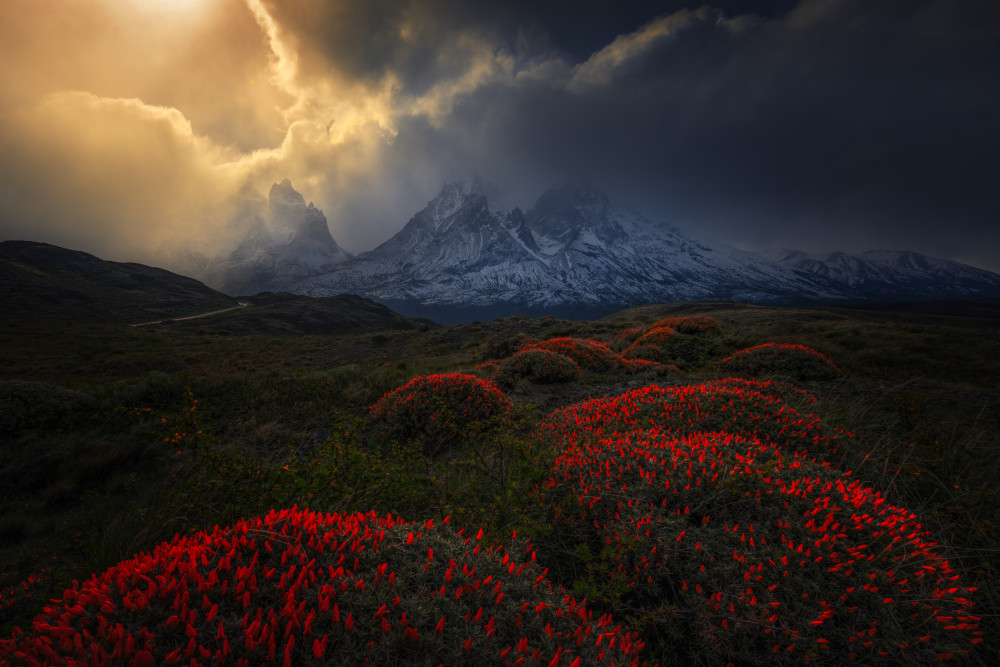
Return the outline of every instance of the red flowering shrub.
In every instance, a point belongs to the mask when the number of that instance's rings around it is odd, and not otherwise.
[[[523,346],[522,350],[542,350],[554,352],[565,356],[574,361],[580,368],[597,373],[606,373],[616,371],[636,372],[647,371],[657,371],[676,372],[676,367],[666,366],[646,360],[635,360],[625,359],[605,344],[594,340],[563,337]]]
[[[502,385],[511,386],[516,383],[518,379],[525,378],[532,382],[540,384],[550,384],[571,382],[580,378],[580,369],[576,362],[565,355],[545,349],[528,348],[520,350],[508,358],[496,364],[496,379]]]
[[[729,378],[708,383],[664,388],[648,387],[631,391],[621,395],[582,402],[553,412],[539,426],[537,438],[563,449],[572,446],[580,436],[580,424],[586,424],[588,432],[618,432],[642,438],[650,427],[667,436],[679,437],[693,433],[721,431],[750,438],[758,437],[794,453],[816,459],[837,462],[846,454],[852,454],[858,447],[850,433],[825,425],[817,415],[801,413],[784,402],[782,397],[790,391],[784,383]]]
[[[405,385],[387,394],[369,409],[369,415],[376,433],[387,439],[402,441],[420,440],[427,455],[432,456],[462,445],[475,431],[477,426],[481,428],[490,420],[508,412],[512,404],[492,381],[466,374],[417,376]]]
[[[712,317],[700,315],[682,316],[663,319],[655,323],[648,328],[650,331],[657,328],[671,328],[680,333],[687,334],[702,333],[712,331],[718,330],[718,322]]]
[[[614,625],[608,615],[597,618],[574,598],[552,590],[530,547],[513,551],[481,543],[482,531],[474,540],[432,521],[417,526],[393,517],[377,518],[373,513],[349,515],[319,514],[292,508],[221,529],[172,540],[75,585],[43,610],[26,631],[15,630],[11,639],[0,640],[0,665],[242,665],[529,664],[637,664],[643,642]]]
[[[642,327],[626,328],[618,337],[615,342],[617,349],[625,349],[646,332],[646,328]]]
[[[719,361],[718,366],[727,372],[751,375],[753,376],[773,373],[790,375],[797,379],[830,379],[841,374],[841,370],[822,354],[808,347],[796,344],[774,343],[768,343],[741,350]]]
[[[759,393],[773,396],[787,403],[793,401],[808,405],[813,405],[817,403],[817,398],[806,390],[800,388],[789,382],[729,377],[710,381],[706,383],[708,386],[736,390],[748,390]]]
[[[618,337],[615,342],[616,349],[626,349],[646,334],[659,329],[669,329],[682,334],[693,334],[714,331],[718,329],[718,323],[712,317],[697,315],[695,316],[685,316],[662,319],[647,327],[635,327],[625,329]],[[639,355],[631,355],[636,358]]]
[[[623,351],[622,356],[627,359],[642,359],[664,363],[668,362],[673,358],[668,347],[670,340],[676,336],[676,331],[668,327],[657,327],[649,330]]]
[[[561,354],[571,359],[583,369],[596,372],[607,372],[624,368],[624,359],[606,345],[595,340],[561,337],[527,345],[521,350],[544,350]]]
[[[617,397],[593,400],[552,414],[541,432],[561,448],[547,481],[535,489],[536,498],[547,507],[558,531],[584,545],[586,577],[572,574],[578,588],[609,606],[634,608],[655,659],[701,664],[795,664],[803,662],[883,664],[922,663],[965,654],[983,638],[969,598],[974,589],[964,586],[913,513],[888,503],[880,494],[832,467],[822,456],[835,450],[838,433],[821,425],[818,419],[804,420],[775,396],[729,380],[710,386],[640,390]],[[759,432],[779,435],[781,441],[753,433],[755,423]]]

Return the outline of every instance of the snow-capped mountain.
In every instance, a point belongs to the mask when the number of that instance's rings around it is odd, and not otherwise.
[[[1000,294],[1000,275],[950,260],[936,258],[910,251],[875,250],[854,254],[841,252],[813,253],[783,249],[762,250],[760,254],[788,265],[823,277],[837,284],[854,298],[897,299],[908,298],[931,299],[947,299],[981,296],[991,292]]]
[[[546,191],[526,215],[518,207],[508,212],[490,210],[485,194],[458,183],[449,183],[389,241],[325,273],[298,281],[291,290],[315,296],[354,291],[389,304],[403,312],[438,312],[450,309],[487,308],[494,312],[585,308],[590,312],[616,309],[629,304],[711,298],[776,302],[795,294],[799,299],[829,299],[841,296],[826,280],[753,254],[696,237],[673,226],[659,224],[613,206],[607,196],[587,186],[572,184]]]
[[[352,255],[341,248],[331,236],[325,215],[311,203],[307,205],[302,195],[294,190],[288,178],[270,187],[266,208],[258,202],[248,202],[237,221],[243,230],[241,242],[229,255],[209,262],[201,277],[207,283],[227,293],[240,295],[279,290],[304,278],[326,272],[351,259]]]
[[[210,263],[205,281],[233,295],[266,291],[287,291],[314,296],[353,293],[375,299],[404,314],[428,316],[445,322],[523,313],[591,316],[638,304],[706,299],[721,299],[760,303],[833,302],[951,298],[1000,294],[1000,275],[911,252],[875,251],[855,255],[840,253],[817,255],[785,250],[753,253],[699,237],[689,231],[616,207],[605,194],[582,184],[570,184],[546,191],[526,213],[516,207],[508,211],[491,209],[485,185],[449,183],[394,236],[372,250],[353,257],[341,249],[331,237],[323,214],[304,201],[287,180],[271,187],[266,211],[243,215],[244,240],[228,257]]]

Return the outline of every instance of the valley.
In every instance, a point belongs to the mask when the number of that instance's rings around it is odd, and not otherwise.
[[[592,550],[556,566],[547,552],[568,547],[530,493],[556,461],[557,450],[539,450],[531,443],[541,422],[579,402],[657,387],[665,391],[689,391],[728,375],[716,362],[742,349],[769,342],[805,345],[833,359],[843,375],[828,379],[797,379],[795,370],[764,372],[760,380],[792,381],[819,401],[812,406],[785,392],[789,407],[819,415],[825,428],[852,432],[861,449],[838,461],[896,505],[912,509],[940,543],[964,585],[972,586],[987,640],[972,654],[973,664],[989,664],[995,651],[996,593],[989,585],[1000,559],[994,471],[1000,449],[995,435],[1000,417],[1000,363],[992,353],[1000,312],[991,300],[887,309],[769,307],[717,301],[642,306],[590,321],[515,316],[446,327],[398,317],[387,326],[381,306],[362,299],[341,301],[344,314],[356,308],[354,329],[324,330],[314,311],[324,300],[261,294],[246,308],[198,319],[131,328],[125,323],[77,323],[51,328],[43,318],[4,322],[0,378],[6,407],[21,398],[35,403],[5,414],[7,438],[0,467],[5,492],[0,520],[0,596],[3,627],[23,626],[45,598],[61,596],[60,589],[168,539],[292,505],[327,512],[373,511],[418,521],[431,518],[486,531],[487,539],[503,542],[513,533],[530,537],[551,578],[587,596],[595,610],[621,608],[614,591],[600,586],[602,562]],[[418,377],[459,372],[495,379],[514,409],[501,431],[484,432],[477,443],[426,459],[400,440],[388,445],[371,438],[369,406]],[[640,332],[667,318],[709,318],[718,329],[675,334],[661,345],[661,365],[639,370],[600,365],[554,382],[531,375],[495,375],[484,362],[504,360],[526,346],[554,339],[586,340],[625,353],[628,331]],[[670,660],[658,633],[667,631],[626,615],[648,647],[645,659]]]

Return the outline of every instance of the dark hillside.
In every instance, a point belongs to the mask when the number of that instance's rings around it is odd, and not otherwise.
[[[0,296],[6,316],[13,318],[77,320],[91,322],[138,322],[161,318],[179,317],[237,306],[233,298],[209,288],[196,280],[142,264],[105,261],[87,253],[70,250],[43,243],[23,241],[0,241]]]

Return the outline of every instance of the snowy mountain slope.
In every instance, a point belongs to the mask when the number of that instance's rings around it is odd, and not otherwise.
[[[745,292],[756,294],[756,300],[775,300],[784,297],[791,285],[805,298],[836,298],[836,292],[828,289],[824,281],[804,277],[770,261],[725,245],[697,237],[672,225],[654,223],[635,213],[617,209],[604,194],[585,186],[572,184],[545,192],[528,215],[528,222],[539,244],[549,256],[549,265],[564,274],[570,283],[587,285],[591,294],[603,292],[617,300],[633,303],[652,294],[674,297],[670,300],[701,298],[733,298]]]
[[[354,293],[386,303],[399,312],[459,321],[472,310],[493,316],[523,312],[599,313],[644,303],[718,299],[760,303],[829,302],[947,298],[1000,293],[1000,275],[910,252],[876,251],[854,255],[839,253],[815,255],[794,251],[749,252],[703,238],[687,230],[616,207],[605,194],[583,184],[570,184],[545,191],[530,210],[492,211],[485,186],[449,183],[394,236],[370,251],[352,257],[333,242],[322,213],[306,203],[287,180],[270,188],[267,211],[245,217],[246,238],[227,258],[210,263],[216,279],[207,281],[234,295],[269,290],[320,296]]]
[[[991,293],[1000,293],[1000,275],[950,260],[937,258],[910,251],[875,250],[854,254],[841,252],[813,253],[783,249],[774,249],[759,253],[782,263],[822,277],[835,283],[855,298],[901,299],[907,297],[925,299],[976,297]]]
[[[828,281],[766,259],[724,245],[697,238],[674,227],[654,224],[638,215],[616,209],[605,194],[577,183],[546,191],[526,216],[517,208],[508,213],[491,213],[485,195],[451,182],[392,239],[329,272],[300,281],[291,290],[316,296],[348,291],[394,302],[410,301],[439,306],[479,306],[502,303],[535,307],[578,304],[613,308],[637,303],[705,298],[752,298],[763,301],[778,301],[793,292],[804,298],[838,298],[840,292],[829,288]]]

